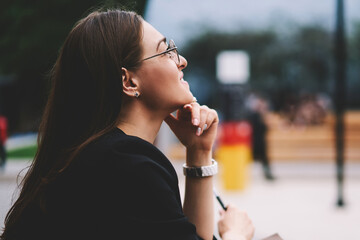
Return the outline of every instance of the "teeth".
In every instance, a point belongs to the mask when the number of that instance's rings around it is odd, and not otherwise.
[[[182,77],[181,81],[185,81]]]

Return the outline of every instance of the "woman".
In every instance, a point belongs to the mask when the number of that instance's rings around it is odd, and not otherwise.
[[[219,118],[215,111],[194,101],[188,85],[183,79],[183,70],[187,65],[186,59],[178,55],[176,47],[172,41],[167,44],[165,38],[155,29],[135,13],[116,10],[94,12],[78,22],[66,39],[52,72],[52,87],[39,132],[39,148],[34,161],[24,180],[20,196],[8,213],[2,239],[213,239],[213,213],[212,176],[200,177],[192,176],[191,167],[207,166],[213,171],[211,156]],[[183,210],[181,205],[176,174],[169,160],[152,144],[164,119],[187,149],[185,172],[188,173]],[[247,216],[230,205],[226,212],[222,212],[218,230],[224,239],[251,239],[253,228]],[[170,115],[177,110],[177,116]]]

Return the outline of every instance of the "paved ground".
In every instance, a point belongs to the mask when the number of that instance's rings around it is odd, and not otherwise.
[[[229,192],[223,189],[220,176],[215,177],[215,184],[225,203],[232,203],[247,211],[256,226],[255,240],[261,239],[276,232],[286,240],[337,240],[341,239],[356,240],[360,239],[360,229],[358,225],[360,221],[360,163],[348,164],[346,169],[345,194],[346,207],[341,209],[335,207],[336,197],[336,185],[333,165],[326,163],[278,163],[273,166],[277,179],[272,182],[268,182],[263,179],[261,173],[261,167],[257,164],[253,164],[251,168],[251,180],[247,187],[244,191]],[[5,172],[0,173],[0,227],[3,227],[3,221],[6,213],[10,206],[12,196],[16,187],[16,174],[27,165],[27,161],[9,161]],[[183,193],[184,178],[181,173],[181,163],[177,161],[173,163],[179,175],[181,195]],[[219,205],[215,202],[214,208],[219,210]]]

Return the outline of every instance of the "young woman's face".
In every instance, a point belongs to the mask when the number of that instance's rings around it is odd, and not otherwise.
[[[136,75],[140,81],[140,97],[151,108],[168,110],[173,111],[192,101],[193,97],[187,82],[183,80],[183,74],[182,70],[188,65],[186,59],[181,56],[179,64],[175,57],[174,59],[175,52],[171,53],[166,53],[143,61],[141,67],[136,71]],[[143,21],[143,37],[142,41],[143,53],[143,59],[150,57],[168,50],[168,45],[164,36],[155,29],[155,28],[145,21]]]

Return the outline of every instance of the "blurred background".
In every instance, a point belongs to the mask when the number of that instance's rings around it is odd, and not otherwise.
[[[220,0],[195,1],[187,0],[152,0],[124,1],[70,0],[34,1],[13,0],[0,2],[0,117],[0,127],[7,156],[6,164],[1,166],[0,181],[1,202],[0,211],[0,227],[10,205],[12,195],[16,186],[16,174],[30,163],[36,151],[37,130],[50,85],[47,76],[56,59],[58,51],[68,33],[77,20],[84,16],[92,9],[102,6],[118,6],[136,11],[169,39],[174,39],[181,54],[188,60],[188,66],[184,71],[184,77],[199,102],[217,110],[221,121],[218,140],[214,151],[219,163],[220,173],[215,179],[215,184],[225,203],[233,203],[248,212],[256,227],[255,239],[261,239],[276,232],[285,239],[360,239],[360,230],[355,225],[360,219],[360,2],[356,0],[297,1],[275,0],[268,1]],[[163,125],[155,144],[170,158],[179,174],[181,192],[185,181],[180,169],[186,153],[167,126]]]

